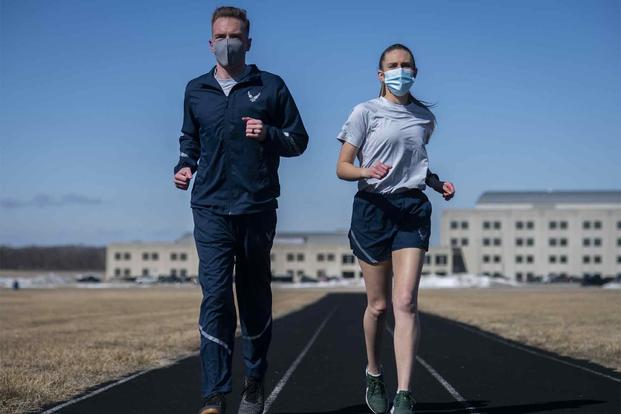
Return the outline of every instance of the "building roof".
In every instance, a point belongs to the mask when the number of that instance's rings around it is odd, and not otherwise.
[[[347,232],[279,232],[275,235],[274,244],[339,244],[348,243]],[[194,240],[192,232],[187,232],[174,242],[177,244],[190,243],[194,243]]]
[[[347,232],[280,232],[275,235],[274,244],[331,244],[340,245],[349,243],[347,235]]]
[[[621,191],[513,191],[509,192],[493,191],[489,191],[482,194],[477,201],[477,205],[500,204],[520,204],[543,205],[566,204],[621,204]]]

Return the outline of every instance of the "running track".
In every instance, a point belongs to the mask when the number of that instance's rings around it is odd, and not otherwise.
[[[542,412],[569,413],[621,413],[621,375],[601,366],[564,357],[503,339],[493,334],[456,322],[429,314],[421,313],[422,341],[414,375],[413,387],[417,413],[538,413]],[[367,301],[362,293],[331,294],[317,302],[274,322],[269,372],[266,381],[267,413],[279,414],[316,413],[329,414],[352,414],[369,412],[364,404],[364,379],[365,355],[361,318]],[[194,355],[181,360],[170,366],[139,373],[116,382],[100,386],[73,400],[48,408],[44,413],[126,413],[173,414],[196,413],[200,405],[199,389],[200,379],[198,357]],[[390,319],[385,337],[383,364],[390,398],[395,394],[396,377]],[[227,413],[237,413],[243,375],[239,339],[234,357],[234,388],[227,400]]]

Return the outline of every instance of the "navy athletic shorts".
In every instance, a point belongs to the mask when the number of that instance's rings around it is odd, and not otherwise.
[[[390,194],[373,193],[366,191],[358,191],[354,198],[351,225],[349,235],[350,245],[356,257],[368,263],[377,263],[390,259],[392,251],[407,248],[419,248],[427,251],[430,237],[432,207],[428,198],[421,190],[413,189],[405,192]]]

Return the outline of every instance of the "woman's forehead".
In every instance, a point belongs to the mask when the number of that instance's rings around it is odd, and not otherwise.
[[[384,61],[386,63],[396,62],[398,63],[405,62],[412,62],[412,60],[410,55],[406,50],[400,49],[395,49],[385,54]]]

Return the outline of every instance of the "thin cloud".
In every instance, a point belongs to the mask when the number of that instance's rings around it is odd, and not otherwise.
[[[54,196],[47,194],[40,194],[36,195],[30,200],[21,200],[6,198],[0,200],[0,207],[9,209],[31,207],[45,208],[48,207],[61,207],[71,205],[97,205],[102,204],[102,199],[90,197],[84,195],[73,193],[69,193],[59,196]]]

